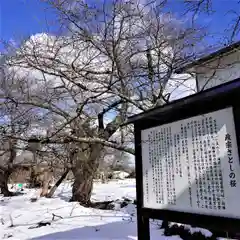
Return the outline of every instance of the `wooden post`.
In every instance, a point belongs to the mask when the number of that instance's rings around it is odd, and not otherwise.
[[[138,240],[150,240],[150,231],[149,218],[144,217],[141,213],[141,211],[142,210],[138,209],[137,216],[137,226]]]
[[[136,125],[134,126],[135,136],[135,162],[136,178],[136,182],[137,212],[137,224],[138,240],[150,240],[149,218],[148,217],[144,217],[142,213],[143,203],[143,184],[142,163],[142,159],[141,138],[141,132],[138,126]]]

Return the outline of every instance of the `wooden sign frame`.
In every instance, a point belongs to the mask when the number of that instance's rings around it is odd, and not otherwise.
[[[135,157],[136,179],[137,209],[138,235],[138,240],[145,240],[150,239],[149,219],[156,219],[192,225],[208,229],[233,233],[239,232],[240,226],[240,219],[207,215],[167,210],[160,210],[145,208],[143,204],[143,189],[142,156],[141,131],[147,129],[165,124],[170,123],[219,110],[229,107],[232,107],[233,110],[239,157],[240,155],[240,79],[215,87],[179,100],[174,101],[161,107],[153,109],[144,113],[129,118],[128,124],[134,124],[135,144]]]

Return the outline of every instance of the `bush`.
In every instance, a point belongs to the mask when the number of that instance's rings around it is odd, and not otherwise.
[[[175,224],[170,227],[169,226],[168,222],[164,221],[161,227],[165,229],[164,231],[164,235],[167,236],[172,236],[176,235],[180,236],[183,240],[217,240],[217,238],[214,234],[210,237],[207,237],[199,231],[197,232],[191,233],[191,231],[183,226],[184,225],[177,226],[179,225]]]

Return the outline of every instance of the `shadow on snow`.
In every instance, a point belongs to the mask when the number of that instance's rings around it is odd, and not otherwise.
[[[131,223],[122,221],[120,222],[115,222],[107,223],[103,225],[92,226],[88,226],[80,228],[71,229],[66,231],[53,233],[30,239],[33,240],[49,240],[58,239],[62,240],[71,239],[94,240],[103,240],[107,239],[124,240],[132,240],[136,239],[136,235],[137,231],[136,228],[136,224]]]

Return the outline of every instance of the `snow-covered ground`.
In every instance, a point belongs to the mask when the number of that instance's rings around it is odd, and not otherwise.
[[[137,239],[136,214],[135,204],[130,204],[124,208],[116,206],[114,210],[100,210],[82,207],[77,202],[68,202],[71,195],[71,183],[65,183],[60,186],[53,199],[40,198],[35,202],[31,202],[30,199],[38,195],[37,190],[33,190],[25,189],[23,195],[10,198],[0,198],[0,239],[21,240],[25,239],[40,240],[53,240],[57,239],[66,240],[76,239],[87,240],[133,240]],[[92,199],[97,201],[122,199],[124,197],[133,200],[135,199],[135,181],[132,179],[113,181],[105,184],[95,183],[93,192]],[[151,224],[151,240],[163,240],[167,239],[176,240],[181,238],[177,236],[167,237],[163,236],[163,230],[160,229],[159,222],[153,221]],[[52,224],[46,226],[38,227],[39,222],[45,223],[49,222]]]

